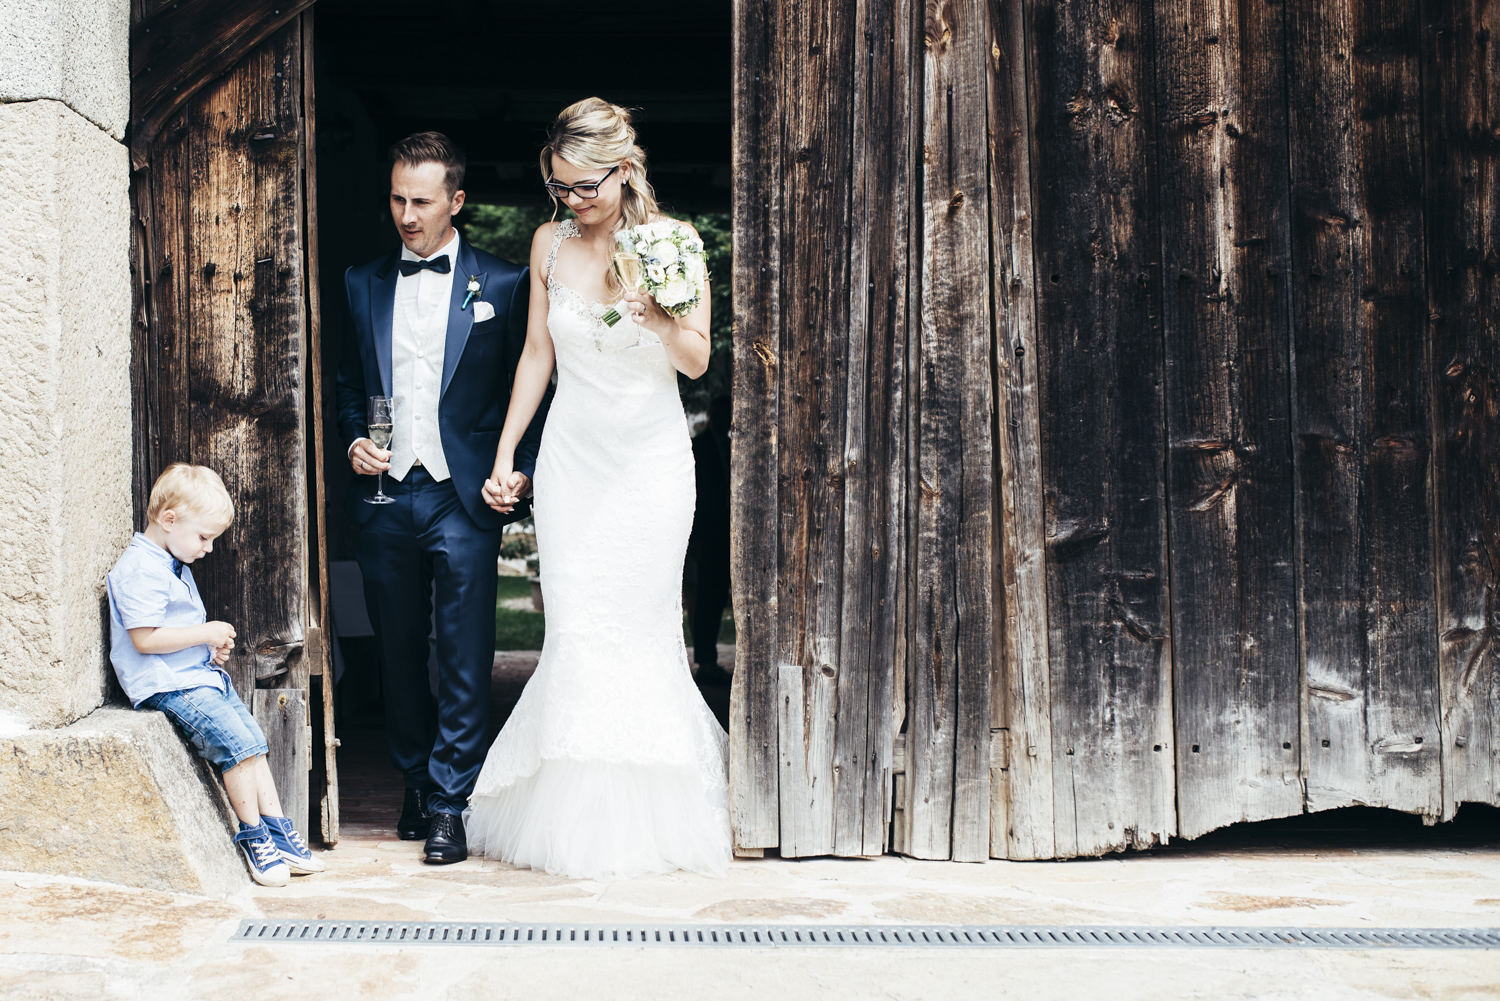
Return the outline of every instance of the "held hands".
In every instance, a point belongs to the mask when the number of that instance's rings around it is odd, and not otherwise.
[[[213,662],[217,665],[221,665],[226,662],[235,644],[234,640],[236,633],[232,625],[226,622],[218,621],[212,621],[205,624],[206,640],[211,649]]]
[[[526,475],[513,470],[510,462],[503,462],[498,459],[490,477],[486,480],[482,487],[482,495],[486,504],[500,513],[510,513],[523,496],[530,492],[530,480]]]
[[[369,438],[360,438],[354,444],[349,454],[350,463],[354,473],[360,475],[375,475],[379,472],[388,471],[390,467],[391,450],[377,448]]]

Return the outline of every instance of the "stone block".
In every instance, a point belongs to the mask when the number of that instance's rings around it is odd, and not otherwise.
[[[130,0],[0,0],[0,102],[48,99],[60,101],[118,140],[123,138],[130,111],[129,42]]]
[[[249,876],[230,840],[234,827],[228,800],[211,768],[190,751],[163,713],[105,707],[65,728],[27,732],[0,739],[0,868],[65,875],[161,890],[221,896],[248,886]]]
[[[0,451],[0,518],[7,528],[0,536],[0,717],[36,728],[64,726],[99,707],[106,691],[107,631],[104,578],[131,535],[130,238],[128,150],[57,100],[0,104],[0,261]]]

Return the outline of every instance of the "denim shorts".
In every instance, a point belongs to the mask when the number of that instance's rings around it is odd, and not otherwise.
[[[161,710],[172,721],[200,756],[222,770],[231,768],[250,758],[267,753],[268,748],[262,731],[247,708],[229,684],[226,693],[209,686],[153,694],[139,704],[140,708]]]

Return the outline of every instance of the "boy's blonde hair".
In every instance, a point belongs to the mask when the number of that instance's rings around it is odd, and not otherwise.
[[[232,522],[234,515],[233,502],[220,476],[209,467],[178,462],[168,466],[157,479],[152,489],[146,513],[148,521],[155,522],[165,510],[171,509],[180,514],[189,513],[218,521],[226,527]]]

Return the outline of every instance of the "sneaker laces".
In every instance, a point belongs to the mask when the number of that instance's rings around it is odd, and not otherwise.
[[[307,847],[301,835],[295,828],[288,827],[283,830],[283,835],[299,855],[311,855],[310,851]]]
[[[265,867],[281,860],[273,840],[268,836],[262,839],[248,842],[258,867]]]

